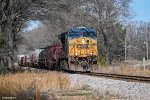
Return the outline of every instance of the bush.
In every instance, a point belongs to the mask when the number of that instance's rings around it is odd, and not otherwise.
[[[104,67],[106,66],[106,62],[104,57],[100,56],[98,58],[98,65]]]

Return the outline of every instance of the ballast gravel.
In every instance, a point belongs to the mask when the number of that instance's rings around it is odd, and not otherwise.
[[[127,100],[150,100],[150,83],[145,83],[133,82],[129,82],[121,80],[110,79],[108,78],[96,77],[84,75],[74,74],[65,74],[70,78],[72,87],[78,87],[80,88],[84,86],[88,86],[91,90],[97,91],[103,94],[107,94],[108,96],[108,94],[120,97],[122,97]]]

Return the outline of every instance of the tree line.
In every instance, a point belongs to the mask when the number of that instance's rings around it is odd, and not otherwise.
[[[150,49],[149,44],[150,46],[150,22],[144,22],[140,21],[142,22],[138,21],[140,22],[131,22],[127,23],[126,28],[126,50],[127,56],[126,54],[127,60],[143,60],[144,57],[147,60],[149,60],[150,52],[149,54]]]
[[[132,11],[129,6],[132,1],[133,0],[0,0],[0,66],[6,66],[10,68],[13,68],[13,63],[15,60],[15,52],[18,48],[18,45],[22,39],[23,38],[21,33],[23,28],[26,27],[26,22],[27,22],[31,20],[37,20],[41,22],[42,24],[47,25],[49,26],[47,34],[51,34],[54,36],[70,28],[75,27],[81,26],[92,27],[96,29],[98,34],[98,40],[100,56],[105,59],[106,62],[110,63],[115,60],[124,60],[125,52],[124,53],[125,48],[125,44],[124,39],[125,41],[126,32],[125,25],[121,23],[127,21],[132,14]],[[43,40],[44,42],[43,43],[48,42],[46,41],[52,42],[57,40],[52,38],[45,40],[39,37],[39,40]],[[35,44],[34,43],[35,47],[39,47]],[[23,33],[24,35],[25,37],[25,33]]]

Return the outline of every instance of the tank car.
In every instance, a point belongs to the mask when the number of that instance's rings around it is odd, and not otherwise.
[[[63,60],[64,54],[62,49],[62,45],[60,43],[56,43],[52,45],[42,49],[44,49],[44,50],[40,52],[39,57],[39,66],[43,68],[50,69],[60,70],[60,65],[59,65],[62,60]]]

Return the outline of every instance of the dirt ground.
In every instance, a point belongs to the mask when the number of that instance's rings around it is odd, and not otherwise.
[[[50,93],[51,92],[47,93],[47,96],[46,97],[42,96],[41,97],[42,100],[45,100],[43,99],[48,100],[123,100],[126,98],[112,96],[108,94],[100,94],[97,92],[92,91],[88,90],[76,90],[72,91],[59,91],[55,92],[57,91],[54,92],[54,91]]]

